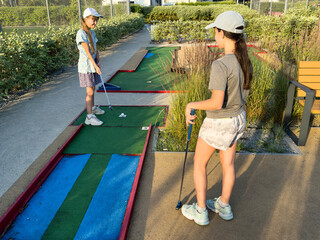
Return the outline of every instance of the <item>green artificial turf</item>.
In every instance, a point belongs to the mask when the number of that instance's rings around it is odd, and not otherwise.
[[[136,127],[149,126],[150,123],[154,126],[164,126],[164,120],[166,116],[166,108],[163,106],[120,106],[113,106],[111,111],[108,106],[100,106],[100,108],[104,110],[105,114],[97,116],[100,120],[104,122],[102,126],[113,126],[118,127],[122,126],[131,127]],[[87,113],[86,110],[74,121],[73,125],[79,125],[85,121],[86,115]],[[119,117],[123,112],[127,117]]]
[[[146,91],[154,91],[169,90],[173,90],[174,82],[173,73],[169,72],[171,65],[172,58],[171,53],[174,49],[177,49],[177,47],[150,47],[148,53],[155,54],[148,58],[144,58],[135,72],[118,72],[112,79],[110,83],[121,87],[121,90]]]
[[[112,154],[105,155],[93,154],[90,158],[76,181],[65,200],[54,217],[46,231],[42,239],[73,239],[75,236],[86,212],[88,207],[110,160]]]
[[[102,153],[133,154],[142,154],[147,135],[148,131],[146,130],[142,130],[142,127],[104,127],[84,126],[64,151],[65,154],[71,154]]]

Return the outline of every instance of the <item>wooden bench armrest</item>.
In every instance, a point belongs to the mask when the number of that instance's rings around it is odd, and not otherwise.
[[[309,124],[311,112],[311,110],[313,103],[315,94],[315,90],[311,89],[304,85],[296,81],[290,81],[288,90],[286,107],[285,110],[283,122],[283,127],[287,130],[289,130],[289,128],[293,106],[295,91],[297,87],[302,90],[306,93],[305,102],[302,119],[299,138],[295,142],[300,146],[304,146],[306,142],[308,134],[309,128]]]
[[[289,85],[290,84],[293,84],[294,85],[305,92],[307,94],[313,94],[311,93],[315,94],[315,90],[311,89],[308,87],[296,81],[290,81]]]

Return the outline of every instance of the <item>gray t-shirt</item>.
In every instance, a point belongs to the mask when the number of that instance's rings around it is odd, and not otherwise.
[[[240,114],[244,109],[244,105],[248,95],[249,91],[247,90],[243,90],[244,75],[240,65],[235,55],[233,54],[228,54],[213,62],[211,68],[209,87],[209,90],[220,90],[225,91],[224,101],[221,109],[215,110],[210,110],[206,111],[207,117],[210,118],[227,118],[234,117]]]

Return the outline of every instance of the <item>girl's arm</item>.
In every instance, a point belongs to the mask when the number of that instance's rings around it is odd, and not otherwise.
[[[196,115],[192,116],[190,115],[191,109],[208,110],[221,109],[223,105],[224,97],[225,92],[221,90],[212,90],[212,97],[209,99],[204,101],[196,102],[191,102],[188,104],[187,104],[185,112],[186,119],[186,123],[194,124],[195,123],[190,120],[194,120],[196,117]]]
[[[92,63],[96,71],[100,76],[101,72],[101,71],[99,67],[95,62],[91,54],[89,49],[89,45],[85,42],[81,42],[81,44],[85,50],[86,53],[89,59]]]

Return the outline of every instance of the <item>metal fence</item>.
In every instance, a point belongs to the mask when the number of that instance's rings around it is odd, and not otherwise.
[[[14,9],[26,8],[30,7],[30,10],[25,9],[23,16],[19,16],[20,18],[29,17],[31,13],[40,17],[38,18],[47,18],[45,25],[49,26],[53,25],[58,26],[62,24],[67,24],[69,20],[64,20],[72,18],[76,19],[81,16],[85,8],[90,7],[94,7],[101,14],[106,18],[110,18],[114,16],[122,15],[126,14],[130,14],[130,1],[128,0],[117,1],[115,5],[113,0],[0,0],[0,21],[2,20],[1,15],[1,9],[4,8],[12,9],[14,12]],[[2,27],[5,26],[10,26],[6,21],[2,23]],[[68,14],[71,16],[67,17],[60,14]],[[25,14],[25,11],[30,11],[30,14]],[[65,13],[59,13],[63,9]],[[65,11],[66,7],[70,10]],[[40,25],[44,25],[43,21]],[[1,21],[0,23],[0,30],[1,28]],[[33,26],[38,26],[37,24]]]
[[[311,0],[252,0],[247,4],[250,5],[251,10],[252,9],[256,10],[260,13],[258,14],[267,15],[280,15],[286,12],[288,9],[296,7],[300,7],[305,6],[305,7],[310,6],[319,7],[320,9],[320,0],[313,1]]]

